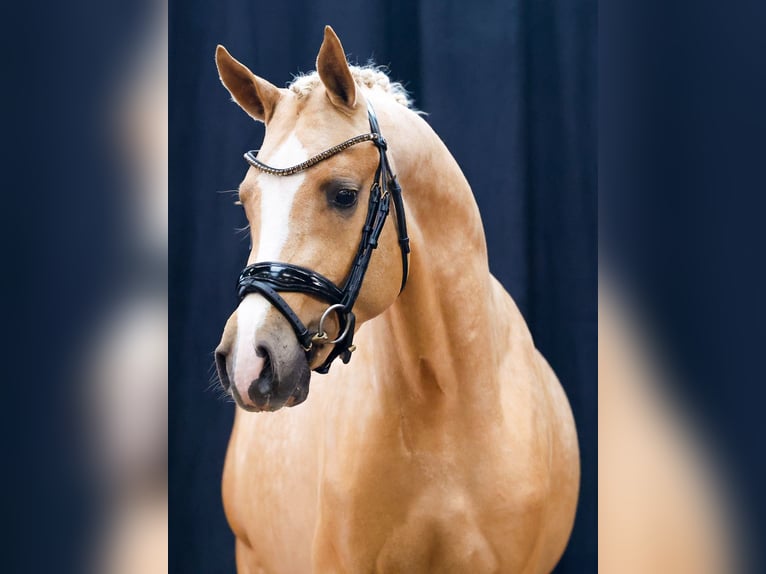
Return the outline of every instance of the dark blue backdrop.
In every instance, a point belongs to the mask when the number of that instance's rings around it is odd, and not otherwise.
[[[281,86],[296,72],[312,70],[325,23],[333,25],[352,61],[389,64],[393,78],[404,82],[428,120],[458,160],[474,190],[484,220],[492,270],[519,304],[539,347],[555,369],[571,401],[578,427],[582,457],[582,487],[577,519],[570,545],[556,573],[596,572],[596,388],[597,298],[595,85],[596,81],[596,4],[591,0],[570,3],[541,0],[483,2],[378,0],[355,4],[336,0],[258,3],[239,0],[171,2],[170,36],[170,446],[171,572],[233,572],[233,540],[223,516],[219,482],[234,409],[208,390],[213,352],[225,321],[235,304],[233,281],[246,260],[248,243],[233,231],[246,223],[240,208],[233,206],[233,197],[215,192],[236,188],[246,170],[241,153],[258,147],[264,131],[233,104],[217,78],[213,57],[216,43],[221,43],[258,74]]]

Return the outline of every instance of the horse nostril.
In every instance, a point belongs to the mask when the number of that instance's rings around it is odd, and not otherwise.
[[[267,380],[262,377],[255,382],[256,386],[257,384],[257,389],[258,393],[264,396],[270,394],[272,389],[272,380]]]
[[[266,399],[270,398],[277,391],[277,382],[274,376],[271,355],[265,347],[259,346],[256,350],[256,354],[265,360],[260,374],[256,380],[252,381],[249,391],[250,398],[257,403],[261,403]]]
[[[217,350],[215,353],[215,363],[219,378],[221,384],[225,391],[229,390],[231,384],[230,380],[228,376],[226,364],[226,354]]]

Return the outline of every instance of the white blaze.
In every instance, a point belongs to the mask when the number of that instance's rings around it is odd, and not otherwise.
[[[260,173],[257,182],[260,193],[260,213],[258,251],[254,261],[280,261],[280,257],[289,234],[290,215],[295,196],[306,176],[302,173],[284,177]],[[251,382],[259,376],[264,364],[264,359],[256,356],[255,351],[259,331],[271,306],[261,295],[251,293],[244,298],[237,310],[237,338],[235,346],[234,382],[243,400],[248,401],[247,392]],[[308,154],[295,135],[291,134],[283,144],[265,161],[275,167],[290,167],[308,159]]]

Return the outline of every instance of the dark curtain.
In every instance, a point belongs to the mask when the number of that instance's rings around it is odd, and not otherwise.
[[[577,518],[570,544],[556,572],[596,572],[597,247],[596,242],[596,3],[590,0],[575,3],[525,0],[481,2],[382,0],[353,3],[330,0],[261,3],[238,0],[171,2],[170,27],[170,446],[171,572],[234,572],[233,540],[222,510],[219,482],[234,409],[210,389],[214,347],[235,304],[234,280],[247,259],[248,240],[234,231],[246,222],[232,195],[218,192],[237,188],[246,170],[242,152],[259,147],[264,129],[239,110],[219,83],[213,57],[219,42],[260,76],[284,86],[296,72],[312,70],[325,24],[332,24],[353,62],[387,64],[393,78],[404,82],[427,119],[457,159],[472,186],[484,219],[491,269],[519,304],[538,346],[557,373],[569,397],[577,423],[582,457],[582,484]]]

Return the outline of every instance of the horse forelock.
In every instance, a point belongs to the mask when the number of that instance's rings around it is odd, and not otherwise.
[[[385,71],[385,67],[370,64],[365,66],[350,65],[349,67],[356,84],[360,87],[381,92],[387,94],[397,103],[414,111],[413,102],[407,91],[401,83],[391,80]],[[296,76],[287,88],[297,95],[299,99],[308,95],[322,83],[317,72],[314,71]]]

